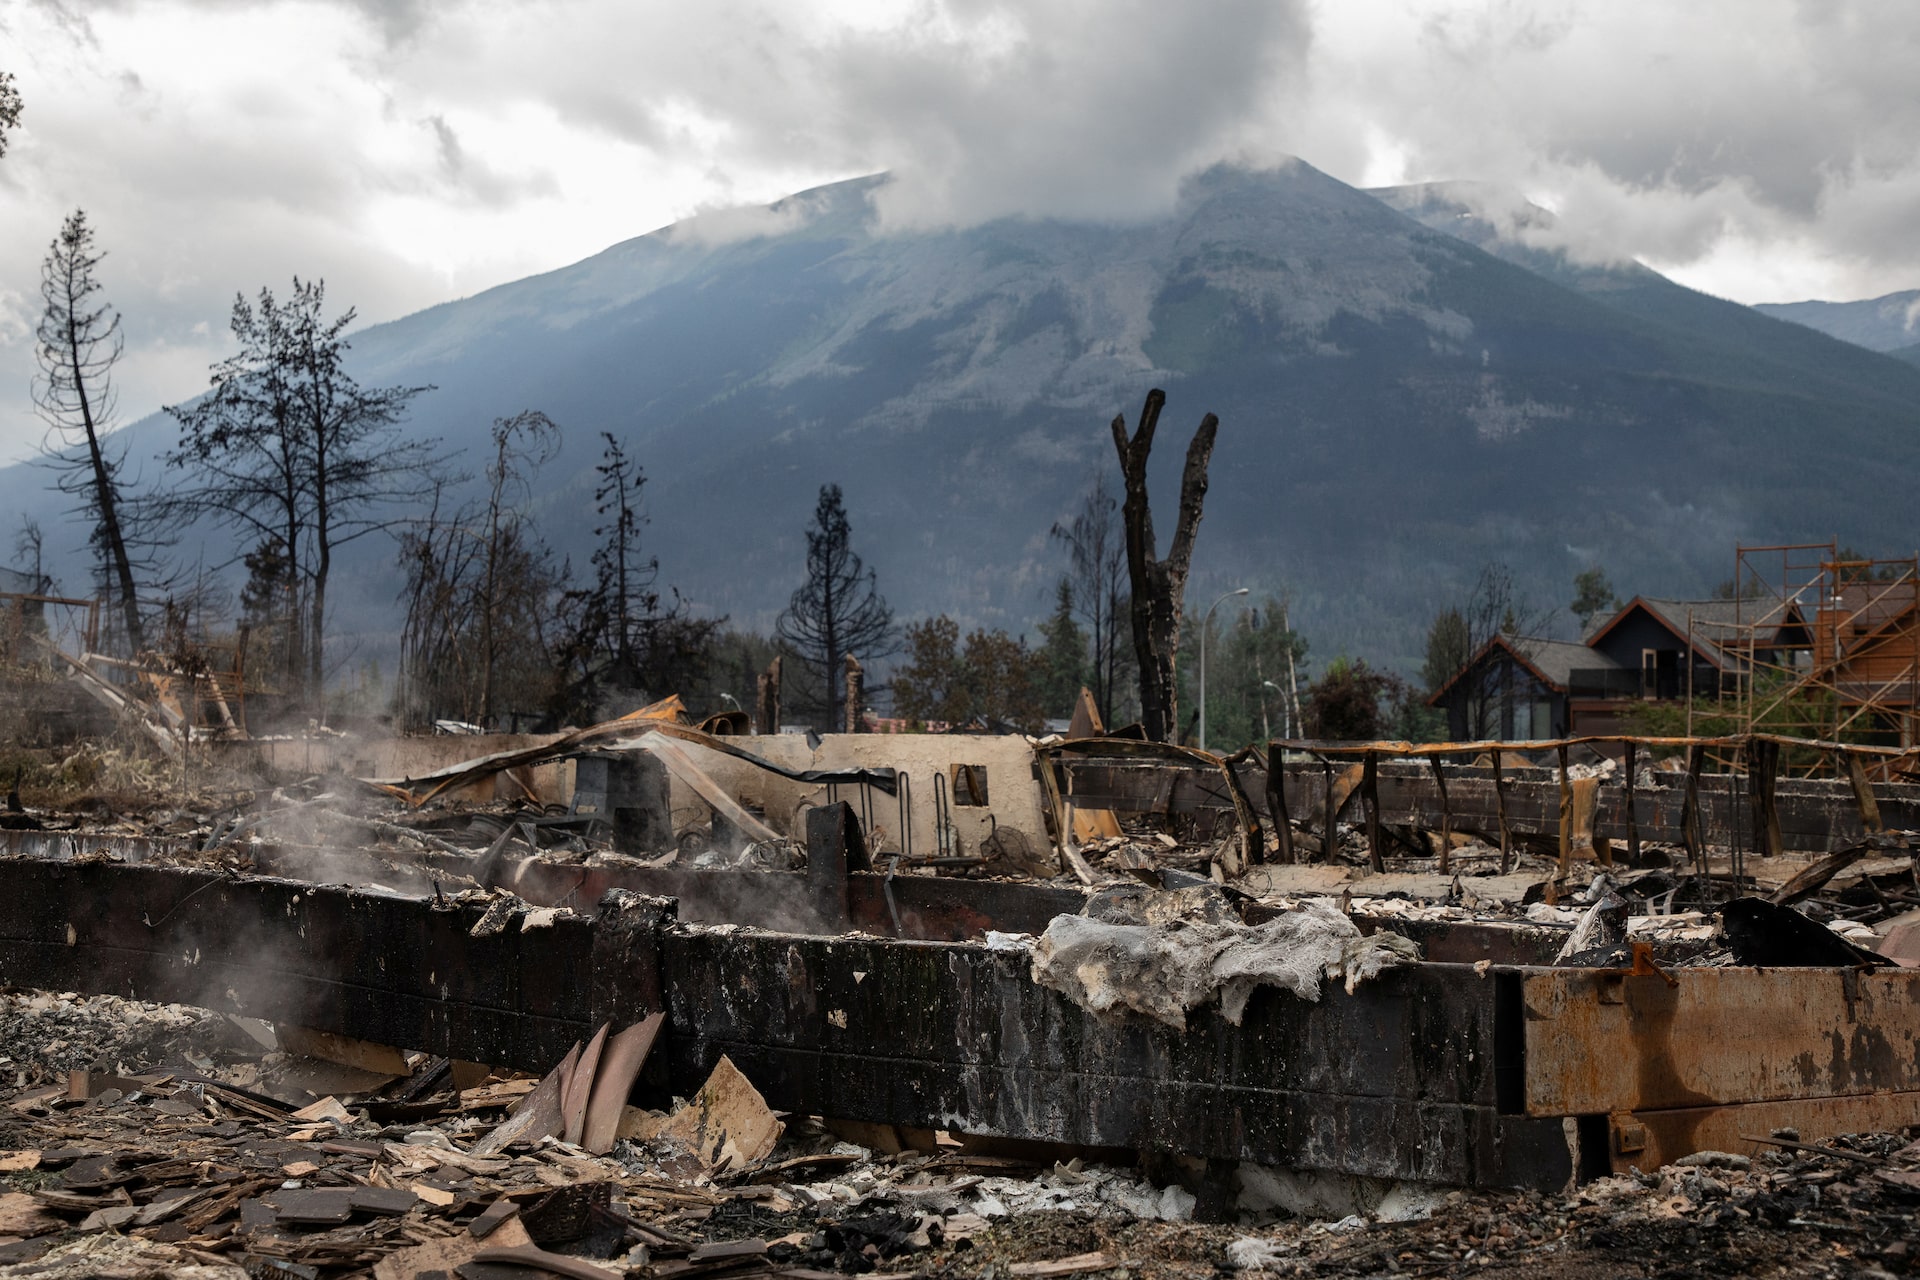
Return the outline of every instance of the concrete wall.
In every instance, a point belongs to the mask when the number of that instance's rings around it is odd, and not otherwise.
[[[1044,793],[1033,772],[1033,750],[1020,736],[828,734],[815,751],[800,735],[745,736],[728,740],[753,755],[796,771],[891,767],[905,773],[912,852],[917,857],[979,854],[982,840],[997,827],[1016,830],[1036,852],[1052,848],[1044,814]],[[413,777],[478,757],[553,742],[559,735],[438,735],[394,738],[300,738],[217,744],[221,750],[254,755],[275,776],[294,777],[337,772],[364,779]],[[762,814],[773,829],[803,841],[805,811],[837,797],[870,817],[869,848],[889,852],[906,852],[900,800],[876,788],[815,786],[782,778],[729,755],[680,740],[684,752],[726,792]],[[937,780],[942,779],[950,802],[955,764],[985,768],[988,806],[948,804],[950,839],[942,844],[936,813]],[[516,771],[546,803],[570,804],[575,783],[571,760]],[[705,826],[711,810],[690,788],[676,778],[670,785],[675,831]],[[504,774],[448,795],[452,799],[475,803],[518,798],[525,794]]]
[[[893,767],[907,775],[912,851],[916,857],[979,853],[981,841],[997,826],[1017,830],[1036,851],[1052,847],[1045,823],[1042,790],[1033,773],[1033,748],[1018,736],[845,734],[824,736],[817,751],[800,735],[747,736],[729,740],[749,752],[793,770]],[[682,743],[695,762],[733,796],[764,813],[769,826],[803,840],[805,810],[829,800],[828,788],[790,781],[724,754]],[[874,788],[840,786],[835,797],[872,816],[868,847],[889,852],[905,852],[899,799]],[[952,768],[957,764],[985,767],[988,807],[949,804],[950,824],[959,847],[942,847],[936,825],[936,778],[945,778],[950,801]],[[677,780],[674,784],[675,824],[681,824],[683,807],[704,808]]]

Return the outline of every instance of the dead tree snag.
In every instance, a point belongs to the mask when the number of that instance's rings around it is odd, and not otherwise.
[[[1142,719],[1149,739],[1170,742],[1177,730],[1177,688],[1174,665],[1178,647],[1184,594],[1194,541],[1207,487],[1207,469],[1219,422],[1214,413],[1205,414],[1189,445],[1182,480],[1178,517],[1169,555],[1158,560],[1147,490],[1147,467],[1153,436],[1166,394],[1157,388],[1148,392],[1137,428],[1130,439],[1123,414],[1113,419],[1112,430],[1125,482],[1123,516],[1132,589],[1131,620],[1140,675]]]

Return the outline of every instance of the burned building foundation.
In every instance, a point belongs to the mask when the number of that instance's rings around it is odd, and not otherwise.
[[[1184,1032],[1138,1017],[1105,1021],[1033,980],[1029,951],[1019,943],[805,935],[682,923],[673,902],[612,890],[591,914],[371,892],[190,868],[11,857],[0,864],[0,982],[182,1003],[540,1072],[596,1027],[665,1012],[667,1029],[640,1085],[660,1096],[690,1093],[725,1054],[778,1109],[925,1129],[1184,1156],[1226,1169],[1236,1162],[1457,1185],[1558,1188],[1573,1179],[1662,1162],[1789,1125],[1807,1137],[1920,1123],[1920,972],[1719,968],[1666,973],[1424,961],[1389,970],[1349,991],[1330,982],[1318,1002],[1263,987],[1234,1027],[1215,1009],[1196,1010]]]

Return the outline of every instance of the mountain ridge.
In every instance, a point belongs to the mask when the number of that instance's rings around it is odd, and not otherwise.
[[[948,611],[971,623],[1032,632],[1064,562],[1046,531],[1071,513],[1094,470],[1114,468],[1107,422],[1160,384],[1170,395],[1153,482],[1167,521],[1187,432],[1208,410],[1223,419],[1191,594],[1241,585],[1292,592],[1295,618],[1322,657],[1343,651],[1410,670],[1433,611],[1464,594],[1483,561],[1506,560],[1535,599],[1557,603],[1577,570],[1602,562],[1621,590],[1686,595],[1726,577],[1735,543],[1837,535],[1864,547],[1912,540],[1900,503],[1854,490],[1858,456],[1920,467],[1920,369],[1686,289],[1645,269],[1605,268],[1478,234],[1456,216],[1445,231],[1297,161],[1268,170],[1215,169],[1194,177],[1170,216],[1128,225],[1008,219],[969,228],[892,234],[874,224],[871,176],[801,193],[763,209],[710,215],[622,242],[585,260],[355,333],[354,370],[365,382],[435,383],[412,428],[472,446],[493,418],[539,407],[569,433],[534,495],[544,534],[577,565],[585,564],[599,431],[615,431],[649,471],[647,548],[698,607],[765,628],[801,577],[802,532],[821,482],[844,486],[859,549],[904,617]],[[395,628],[393,566],[367,557],[344,592],[341,623],[375,649]],[[138,455],[169,434],[157,415],[129,429]],[[29,492],[16,467],[0,474],[0,499]]]
[[[1802,325],[1855,345],[1910,360],[1914,358],[1911,349],[1920,344],[1920,288],[1888,293],[1877,298],[1846,302],[1812,300],[1779,304],[1758,304],[1754,309],[1776,318]],[[1904,349],[1909,349],[1906,355],[1898,354]]]

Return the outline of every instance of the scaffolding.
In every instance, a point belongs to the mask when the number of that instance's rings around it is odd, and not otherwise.
[[[1730,659],[1732,714],[1739,734],[1777,733],[1796,738],[1862,742],[1906,748],[1916,744],[1916,712],[1920,710],[1920,556],[1874,559],[1847,557],[1831,542],[1737,547],[1732,620],[1697,622],[1703,638]]]

